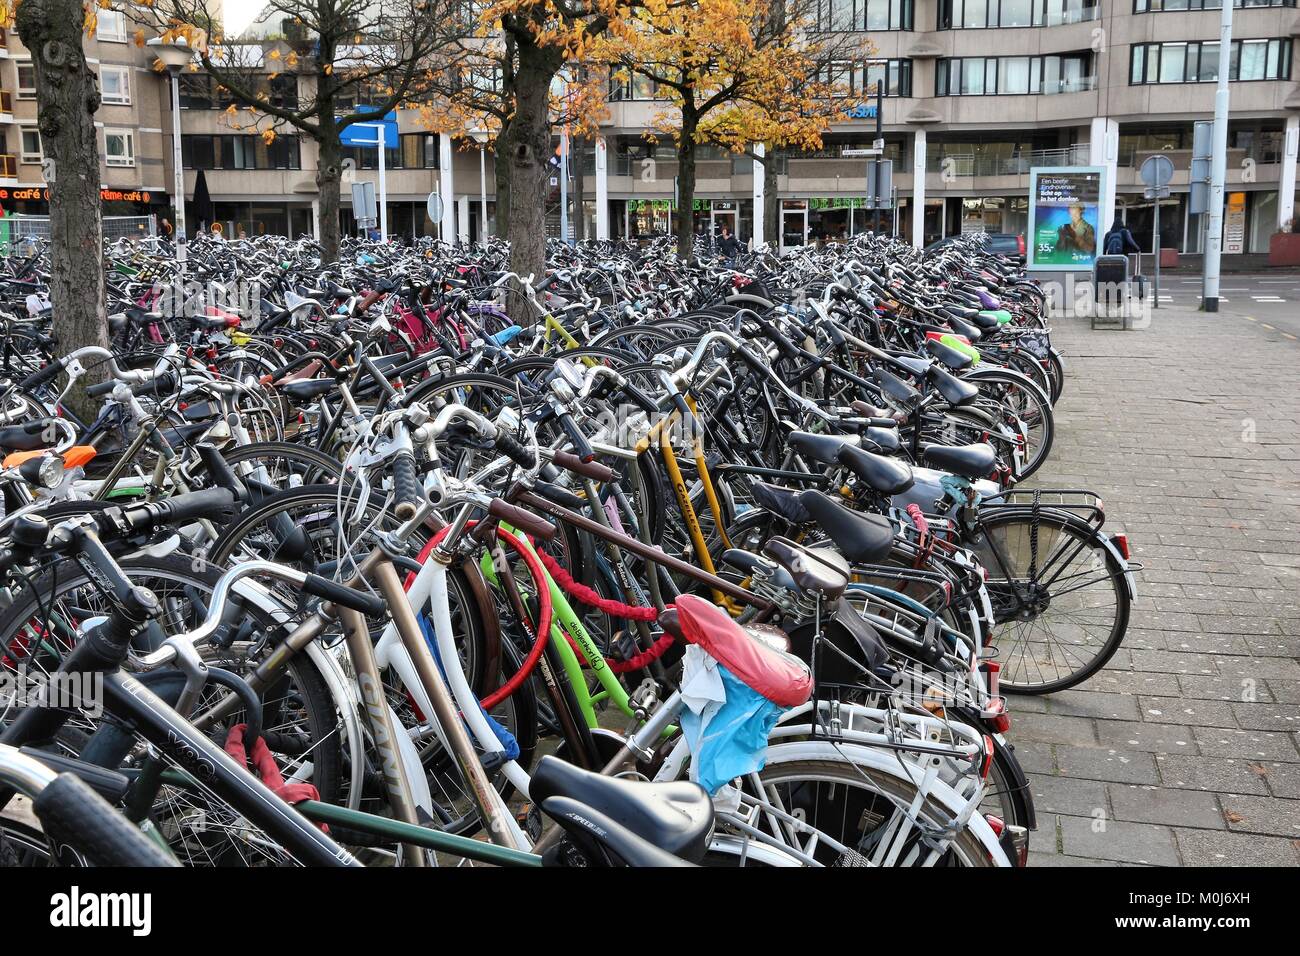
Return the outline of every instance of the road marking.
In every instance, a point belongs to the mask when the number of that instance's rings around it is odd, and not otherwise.
[[[1253,322],[1254,322],[1258,321],[1253,317],[1249,316],[1242,316],[1247,320]]]
[[[1297,340],[1297,336],[1287,332],[1281,332],[1280,334],[1289,339],[1295,341]]]
[[[1267,323],[1260,323],[1261,327],[1268,330],[1273,331],[1277,331],[1275,327]]]

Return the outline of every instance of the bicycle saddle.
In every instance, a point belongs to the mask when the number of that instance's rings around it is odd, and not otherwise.
[[[943,398],[952,406],[957,407],[967,405],[974,401],[979,395],[979,390],[977,386],[956,378],[948,372],[936,366],[931,366],[928,371],[928,378]]]
[[[699,785],[686,781],[651,783],[610,777],[584,770],[548,754],[542,758],[529,783],[529,796],[563,826],[563,821],[546,806],[554,800],[565,799],[576,802],[583,811],[596,811],[661,852],[692,862],[698,862],[706,852],[713,823],[713,806],[710,797]]]
[[[788,444],[798,453],[816,461],[828,464],[835,462],[837,453],[843,445],[857,446],[861,439],[856,435],[836,435],[818,434],[801,431],[792,431],[787,438]]]
[[[805,524],[811,519],[798,500],[803,489],[790,489],[763,482],[755,482],[750,489],[753,499],[758,506],[781,517],[792,524]]]
[[[802,493],[801,502],[822,529],[850,562],[873,564],[884,560],[892,550],[894,539],[893,524],[884,516],[851,511],[821,492],[811,490]]]
[[[849,581],[850,569],[842,556],[830,549],[816,549],[803,546],[782,537],[774,537],[764,545],[763,553],[783,567],[800,590],[807,592],[817,592],[832,600],[837,599],[844,591]]]
[[[752,635],[706,599],[693,595],[681,595],[676,600],[674,609],[659,616],[665,630],[699,646],[724,666],[739,680],[774,703],[786,707],[797,706],[807,701],[812,691],[811,675],[806,665],[794,656],[776,649]]]
[[[973,357],[940,341],[928,338],[925,343],[927,349],[935,359],[951,371],[961,371],[973,365]]]
[[[906,463],[875,454],[860,448],[846,447],[839,450],[838,461],[874,490],[883,494],[896,494],[906,490],[912,486],[913,480],[911,469]]]
[[[960,446],[928,445],[922,448],[922,455],[926,463],[938,469],[972,479],[988,478],[996,463],[997,455],[995,449],[990,444],[982,442]]]
[[[338,384],[334,379],[305,379],[301,380],[282,382],[278,387],[280,392],[289,397],[299,401],[317,398],[330,392],[337,388]]]
[[[540,808],[564,830],[569,841],[582,857],[582,866],[616,867],[681,867],[693,864],[656,847],[602,813],[568,797],[554,796],[540,802]],[[563,844],[558,844],[544,853],[543,866],[568,865]]]
[[[983,338],[983,333],[977,326],[954,315],[949,314],[947,318],[948,323],[952,328],[954,332],[960,335],[964,335],[972,344],[979,342]]]
[[[873,450],[879,453],[887,454],[896,452],[901,449],[901,442],[896,429],[872,426],[867,428],[863,436],[865,450]]]

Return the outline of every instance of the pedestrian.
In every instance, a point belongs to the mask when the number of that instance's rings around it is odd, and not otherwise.
[[[1105,254],[1110,255],[1125,255],[1131,253],[1140,253],[1140,247],[1126,224],[1116,219],[1102,241]]]
[[[718,246],[720,253],[725,257],[727,268],[734,266],[736,257],[741,253],[742,249],[740,242],[724,224],[721,228],[721,233]]]

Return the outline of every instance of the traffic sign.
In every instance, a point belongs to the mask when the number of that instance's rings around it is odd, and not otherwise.
[[[1147,157],[1140,166],[1139,174],[1145,185],[1152,187],[1165,187],[1172,181],[1174,169],[1171,159],[1167,156],[1156,154]]]
[[[882,155],[883,150],[879,148],[845,148],[841,150],[841,157],[870,157]]]
[[[441,222],[443,214],[443,203],[440,196],[437,192],[431,192],[427,198],[426,208],[430,221],[437,223]]]

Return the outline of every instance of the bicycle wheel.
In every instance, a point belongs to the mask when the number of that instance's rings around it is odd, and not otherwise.
[[[954,811],[931,794],[921,799],[916,787],[900,770],[893,773],[831,753],[825,758],[784,759],[779,747],[770,748],[768,764],[758,773],[766,801],[803,821],[811,830],[801,834],[782,833],[780,839],[800,841],[798,848],[824,866],[871,866],[873,854],[896,851],[894,866],[988,867],[995,864],[987,849],[969,825],[962,828],[936,860],[926,838],[951,826]],[[780,862],[766,853],[751,856],[761,845],[733,836],[716,837],[706,858],[706,865],[737,865],[744,862]],[[761,812],[761,804],[757,818],[761,829],[773,835],[775,824]],[[842,853],[823,840],[825,835],[850,849]],[[725,817],[720,820],[720,829],[725,828]],[[904,822],[910,813],[912,826]]]
[[[323,802],[337,802],[341,797],[343,756],[337,711],[325,681],[308,657],[301,655],[293,659],[277,680],[263,691],[263,736],[285,778],[300,778],[315,785]],[[154,797],[149,816],[178,859],[193,866],[276,865],[292,862],[285,852],[215,793],[174,767]],[[0,614],[0,634],[7,653],[4,666],[50,673],[79,636],[77,623],[108,612],[108,606],[90,578],[72,561],[62,561],[47,569]],[[197,564],[187,557],[125,559],[120,565],[132,582],[150,589],[158,598],[163,612],[139,638],[152,648],[163,635],[188,631],[202,622],[221,572],[210,564]],[[152,749],[121,723],[81,712],[66,724],[53,745],[57,750],[130,774],[137,773]],[[258,666],[274,646],[266,639],[280,628],[277,620],[263,609],[245,603],[243,622],[228,648],[208,647],[201,650],[207,664],[245,675]],[[228,728],[245,720],[240,708],[209,732],[214,742],[223,745]],[[196,707],[199,714],[226,694],[225,689],[210,684]]]
[[[1029,509],[991,507],[980,513],[981,535],[962,543],[972,550],[989,575],[987,584],[997,626],[993,639],[1001,661],[1000,685],[1004,690],[1035,694],[1049,693],[1078,685],[1100,669],[1118,650],[1127,628],[1131,600],[1122,565],[1095,528],[1068,514],[1044,509],[1036,518]]]

